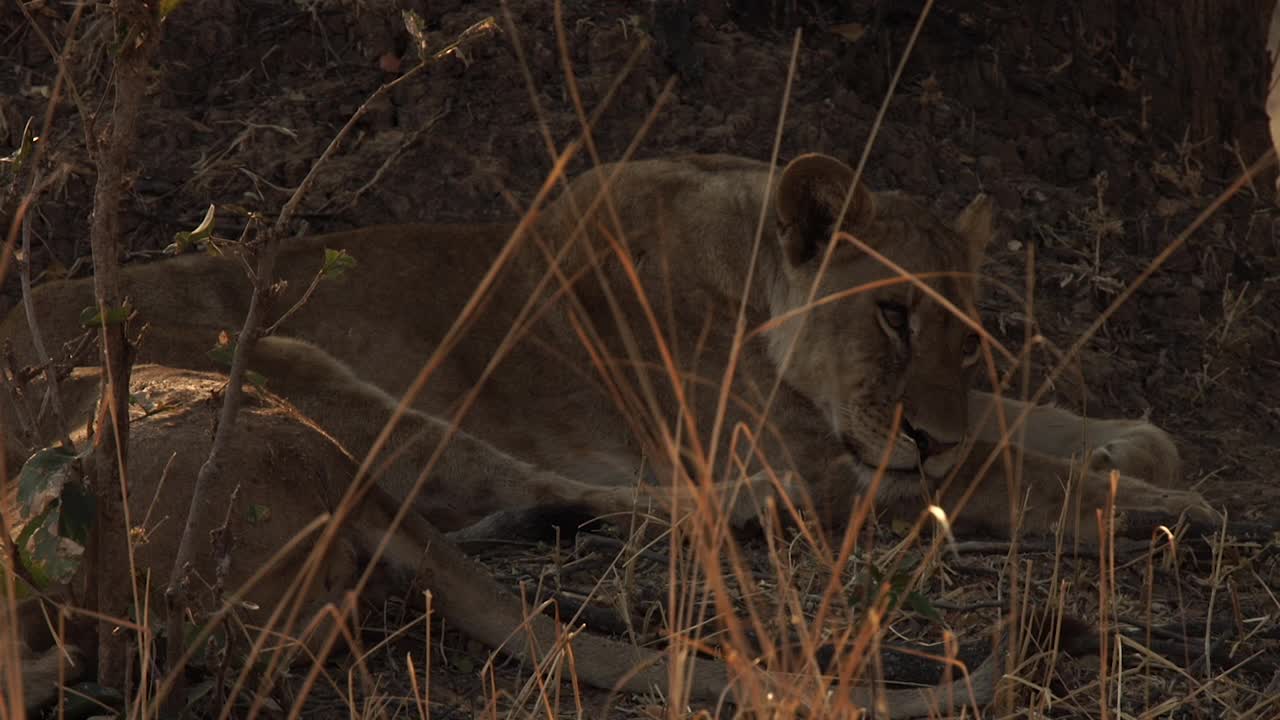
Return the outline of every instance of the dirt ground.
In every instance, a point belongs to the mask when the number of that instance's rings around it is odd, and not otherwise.
[[[988,274],[1018,294],[993,289],[983,302],[987,326],[1011,347],[1020,347],[1025,335],[1028,251],[1034,249],[1034,330],[1049,341],[1035,355],[1034,380],[1066,349],[1238,173],[1219,143],[1155,130],[1148,114],[1168,107],[1134,90],[1145,68],[1119,63],[1105,41],[1082,47],[1069,14],[1031,13],[1017,0],[972,1],[937,6],[924,28],[871,150],[865,176],[874,187],[911,191],[949,215],[980,191],[997,198],[1002,232],[988,259]],[[122,224],[132,263],[151,259],[179,230],[194,228],[211,202],[274,214],[342,124],[371,92],[414,61],[397,8],[412,7],[424,16],[434,48],[488,14],[507,24],[497,2],[387,0],[263,2],[205,0],[182,7],[167,23]],[[564,25],[569,58],[586,108],[597,107],[642,39],[652,40],[600,119],[594,137],[604,159],[620,158],[642,130],[635,156],[722,151],[766,160],[772,149],[796,27],[803,29],[779,156],[822,150],[856,164],[918,11],[862,0],[838,4],[806,3],[785,18],[726,9],[722,3],[565,2]],[[1189,481],[1238,520],[1280,519],[1280,233],[1272,188],[1265,182],[1239,192],[1109,319],[1046,398],[1102,416],[1148,416],[1180,439]],[[394,93],[362,122],[306,202],[303,218],[316,233],[385,222],[508,219],[529,202],[551,166],[547,142],[560,149],[580,132],[562,63],[549,1],[510,0],[511,33],[479,44]],[[1168,717],[1247,717],[1280,657],[1276,646],[1280,574],[1274,556],[1251,548],[1212,583],[1210,563],[1183,569],[1186,616],[1237,654],[1262,663],[1223,678]],[[93,178],[75,108],[64,99],[47,142],[73,172],[37,206],[35,268],[50,276],[86,273]],[[44,45],[10,3],[0,10],[0,52],[15,71],[0,75],[0,147],[14,147],[27,117],[42,118],[57,69]],[[456,639],[456,652],[434,672],[436,717],[480,716],[477,650]],[[927,592],[953,607],[943,618],[966,635],[993,611],[963,609],[975,595],[993,596],[1002,581],[978,568],[973,574],[931,579]],[[90,12],[81,27],[80,58],[100,57],[111,44],[111,23]],[[493,551],[493,564],[506,578],[538,577],[546,557]],[[1095,562],[1075,569],[1072,608],[1084,615],[1096,610]],[[386,653],[388,697],[407,693],[400,667],[407,649],[422,650],[421,637]],[[58,39],[71,11],[59,3],[30,3],[44,31]],[[1096,683],[1097,663],[1086,660],[1057,669],[1064,688]],[[109,65],[85,62],[76,77],[92,107]],[[1085,693],[1053,706],[1051,717],[1091,717],[1099,708]],[[321,690],[308,710],[315,717],[346,714],[336,693]],[[631,698],[614,709],[621,717],[642,716],[651,700]],[[678,78],[669,102],[647,122],[662,86],[674,73]],[[3,287],[0,310],[11,307],[20,293],[12,276]],[[234,238],[240,218],[223,211],[218,234]],[[1156,684],[1186,691],[1176,672]],[[1209,610],[1210,586],[1225,592]],[[1141,567],[1124,580],[1143,586]]]

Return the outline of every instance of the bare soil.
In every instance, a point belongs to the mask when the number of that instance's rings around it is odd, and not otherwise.
[[[1082,38],[1078,16],[1047,3],[961,1],[937,6],[922,31],[871,151],[865,176],[873,186],[917,193],[943,212],[954,213],[979,191],[998,199],[1002,232],[986,266],[995,283],[983,303],[988,328],[1015,349],[1028,336],[1027,259],[1033,257],[1034,331],[1047,341],[1034,353],[1033,388],[1045,371],[1252,158],[1210,139],[1167,133],[1170,102],[1136,91],[1151,68],[1119,62],[1116,46],[1132,38]],[[123,221],[130,262],[147,261],[180,230],[194,228],[211,202],[274,214],[342,124],[373,90],[415,61],[398,9],[419,11],[437,48],[487,14],[507,23],[497,2],[393,0],[262,2],[190,2],[168,19]],[[603,159],[619,159],[634,141],[638,158],[682,152],[724,152],[764,159],[771,156],[795,30],[803,30],[780,146],[780,158],[821,150],[856,164],[918,12],[902,3],[852,2],[799,4],[785,15],[740,10],[744,3],[565,2],[563,27],[569,62],[585,107],[597,108],[642,38],[651,41],[601,117],[593,136]],[[1238,520],[1280,519],[1280,292],[1280,232],[1269,180],[1237,194],[1111,316],[1045,397],[1096,416],[1148,416],[1180,439],[1189,482]],[[549,2],[509,0],[511,33],[479,45],[396,92],[364,120],[307,200],[303,215],[313,233],[389,222],[512,219],[530,200],[551,167],[548,144],[560,149],[580,132]],[[1172,717],[1245,717],[1277,665],[1280,571],[1273,553],[1247,546],[1215,562],[1193,563],[1155,581],[1158,619],[1187,621],[1198,639],[1264,664],[1249,671],[1193,668],[1195,683],[1217,678]],[[47,141],[54,158],[72,171],[38,203],[36,269],[46,277],[89,272],[87,228],[95,173],[84,152],[81,122],[65,91]],[[0,146],[14,148],[27,117],[43,118],[57,70],[48,50],[11,3],[0,9],[0,52],[9,71],[0,75]],[[970,637],[996,610],[964,608],[1006,586],[999,555],[930,576],[924,594],[940,602],[945,622]],[[436,717],[486,716],[477,675],[484,654],[448,634],[431,667]],[[84,104],[110,112],[101,98],[113,30],[103,13],[88,12],[82,21],[75,77]],[[1058,577],[1070,581],[1068,608],[1086,617],[1097,611],[1097,563],[1084,557]],[[405,652],[421,654],[423,638],[410,636],[380,654],[388,697],[408,695]],[[538,579],[550,565],[545,550],[485,551],[501,575]],[[1126,685],[1132,713],[1194,688],[1176,673],[1152,670],[1153,698]],[[1065,693],[1097,682],[1097,662],[1060,664],[1054,692]],[[71,10],[62,3],[29,3],[45,33],[60,43]],[[1146,565],[1119,574],[1131,603],[1115,615],[1141,617]],[[1100,707],[1086,692],[1053,705],[1053,717],[1093,717]],[[316,717],[346,715],[339,693],[321,689],[308,712]],[[1053,569],[1051,553],[1026,556],[1038,588]],[[649,700],[629,698],[613,709],[620,716],[642,716]],[[234,238],[243,219],[223,211],[218,234]],[[670,100],[648,120],[663,84],[677,76]],[[19,297],[15,277],[5,280],[0,311]]]

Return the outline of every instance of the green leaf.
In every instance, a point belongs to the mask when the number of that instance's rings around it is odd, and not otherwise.
[[[38,529],[43,526],[50,513],[54,512],[56,508],[55,504],[51,504],[43,509],[40,514],[35,517],[30,519],[19,534],[15,539],[15,545],[19,550],[20,554],[25,552],[26,545]]]
[[[248,509],[247,516],[247,521],[252,525],[258,525],[268,521],[271,517],[271,510],[269,506],[257,504],[251,504]]]
[[[232,366],[236,345],[234,341],[220,343],[207,352],[207,357],[219,364],[228,368]],[[251,369],[246,369],[244,379],[256,387],[261,389],[265,387],[266,379],[262,374]]]
[[[80,555],[65,546],[64,541],[56,532],[60,519],[61,503],[52,503],[40,517],[38,525],[34,520],[24,531],[21,538],[25,546],[19,546],[20,560],[38,586],[43,589],[54,583],[64,583],[71,579],[79,565]],[[36,526],[34,531],[28,535],[27,529],[32,525]],[[24,541],[28,536],[32,539],[29,544]]]
[[[90,306],[82,309],[79,316],[80,324],[85,327],[101,327],[105,324],[114,325],[122,323],[127,319],[129,312],[127,307],[109,308],[104,319],[95,306]]]
[[[69,476],[69,471],[77,456],[73,451],[61,446],[54,446],[39,450],[28,459],[20,471],[18,481],[18,498],[23,517],[28,518],[35,512],[42,511],[49,502],[61,495]]]
[[[94,520],[96,507],[96,498],[84,488],[82,484],[73,482],[65,485],[61,498],[61,509],[58,535],[71,540],[82,546],[87,544],[88,534]]]
[[[207,355],[210,359],[219,364],[227,367],[231,367],[235,349],[235,342],[229,342],[227,343],[220,343],[212,349],[208,351]]]
[[[323,279],[330,279],[339,277],[347,271],[357,265],[356,259],[342,250],[334,250],[326,248],[324,252],[324,262],[320,274]]]
[[[928,598],[918,592],[912,592],[907,595],[906,599],[909,606],[912,610],[933,622],[938,624],[942,624],[942,619],[939,613],[932,605]]]
[[[33,151],[35,143],[40,139],[34,134],[33,119],[29,117],[23,130],[19,147],[7,157],[0,159],[0,163],[7,166],[9,171],[16,175],[20,170]]]
[[[185,252],[193,246],[198,246],[208,241],[212,235],[215,217],[215,205],[211,204],[200,224],[193,231],[182,231],[175,233],[173,243],[165,247],[163,252],[168,255],[177,255]]]
[[[237,344],[226,331],[219,333],[218,341],[214,348],[208,351],[207,356],[215,362],[228,368],[232,366]],[[261,374],[250,369],[246,369],[244,379],[258,388],[264,388],[267,379]]]

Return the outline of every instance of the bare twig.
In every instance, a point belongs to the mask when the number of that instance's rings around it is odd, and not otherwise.
[[[10,344],[7,339],[2,347],[4,367],[0,368],[0,386],[10,399],[14,413],[14,420],[21,426],[17,428],[0,427],[0,432],[5,433],[6,442],[16,436],[23,437],[30,446],[37,440],[37,432],[35,414],[30,407],[25,394],[25,382],[23,376],[17,371]]]
[[[383,162],[370,180],[353,192],[346,204],[346,208],[352,208],[364,194],[375,186],[400,157],[404,151],[413,145],[424,135],[432,130],[436,124],[451,112],[451,104],[446,100],[444,108],[433,116],[422,126],[417,129],[394,150]]]
[[[44,345],[34,307],[30,275],[30,217],[23,219],[22,238],[22,252],[19,261],[20,278],[24,310],[31,335],[32,344],[39,366],[43,368],[46,378],[46,391],[56,423],[59,442],[67,449],[73,448],[59,390],[59,385],[55,367]]]
[[[323,266],[313,277],[310,283],[301,296],[296,302],[275,320],[269,327],[262,331],[262,336],[268,336],[272,335],[290,318],[302,307],[308,302],[324,277],[324,271]]]

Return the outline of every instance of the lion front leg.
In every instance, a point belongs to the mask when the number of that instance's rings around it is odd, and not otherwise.
[[[979,445],[941,501],[958,528],[977,527],[1010,536],[1016,528],[1028,535],[1052,535],[1060,531],[1067,536],[1094,542],[1099,535],[1098,510],[1105,510],[1114,497],[1118,533],[1145,533],[1160,524],[1172,525],[1185,515],[1195,522],[1217,523],[1218,516],[1198,492],[1162,487],[1129,475],[1118,473],[1113,484],[1112,475],[1068,460],[1028,451],[1022,454],[1018,487],[1010,485],[1005,460],[998,458],[978,482],[964,508],[956,512],[958,502],[968,489],[966,479],[975,478],[992,447]]]
[[[969,414],[979,441],[998,444],[1003,434],[1001,429],[1008,428],[1019,417],[1025,414],[1024,425],[1009,432],[1011,444],[1042,455],[1058,458],[1088,458],[1086,464],[1090,469],[1104,473],[1117,469],[1123,476],[1140,479],[1162,486],[1176,485],[1181,479],[1181,459],[1174,441],[1167,432],[1146,421],[1119,419],[1107,420],[1088,418],[1057,407],[1036,405],[1005,397],[974,390],[970,393]]]

